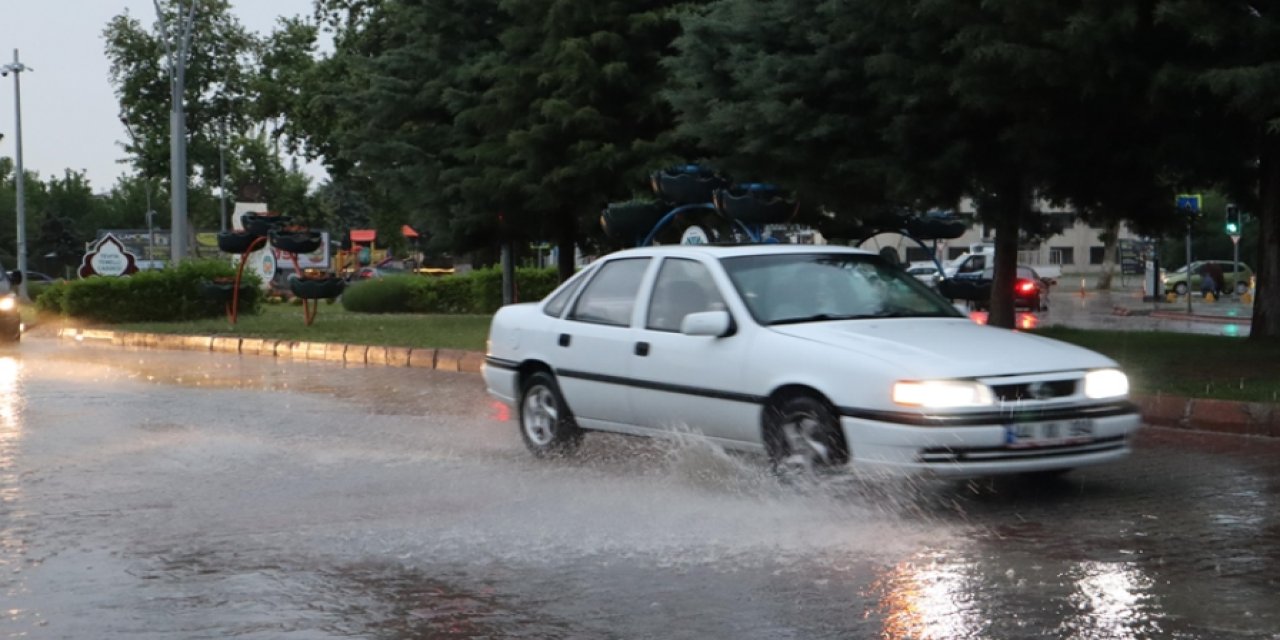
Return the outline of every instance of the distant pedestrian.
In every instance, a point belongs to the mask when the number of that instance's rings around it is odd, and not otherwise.
[[[1202,279],[1201,288],[1202,294],[1207,294],[1211,293],[1216,297],[1220,295],[1224,281],[1224,274],[1220,265],[1215,262],[1209,262],[1202,265],[1200,270]]]

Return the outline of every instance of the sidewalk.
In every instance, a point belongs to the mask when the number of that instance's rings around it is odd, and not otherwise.
[[[1209,302],[1193,294],[1189,314],[1186,297],[1179,298],[1174,302],[1144,300],[1140,281],[1132,275],[1122,284],[1117,277],[1111,291],[1099,291],[1094,288],[1092,280],[1086,280],[1082,289],[1080,276],[1065,276],[1050,292],[1050,312],[1038,314],[1038,326],[1047,327],[1060,326],[1085,329],[1128,331],[1163,331],[1241,337],[1248,336],[1253,307],[1231,296],[1219,301]]]

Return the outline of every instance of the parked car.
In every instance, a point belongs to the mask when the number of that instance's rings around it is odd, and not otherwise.
[[[0,267],[0,342],[11,343],[20,341],[22,333],[22,323],[16,297],[16,288],[23,282],[23,273],[17,270],[5,272]]]
[[[1020,264],[1017,269],[1014,287],[1014,300],[1015,308],[1025,308],[1035,311],[1049,311],[1049,300],[1050,280],[1042,277],[1034,268]]]
[[[503,306],[492,320],[483,375],[489,394],[514,407],[523,441],[536,457],[574,452],[587,430],[654,437],[689,428],[725,448],[764,453],[779,468],[864,468],[965,476],[1062,470],[1122,459],[1140,417],[1128,396],[1128,380],[1113,361],[1094,352],[1050,339],[976,324],[929,288],[875,254],[849,247],[669,245],[628,250],[605,256],[577,274],[540,302]]]
[[[1221,291],[1243,294],[1249,291],[1249,283],[1254,273],[1244,262],[1236,263],[1230,260],[1203,260],[1191,262],[1190,290],[1194,292],[1200,291],[1202,280],[1202,270],[1207,264],[1215,263],[1222,269],[1224,282],[1220,287]],[[1164,290],[1173,291],[1179,296],[1187,294],[1188,288],[1187,269],[1185,265],[1176,270],[1163,274]],[[1238,267],[1238,271],[1233,274],[1233,267]]]
[[[927,261],[921,262],[913,262],[908,265],[906,269],[907,273],[921,282],[931,287],[935,287],[937,283],[942,277],[942,273],[934,262]]]
[[[24,273],[24,278],[28,284],[50,284],[56,282],[57,279],[49,275],[40,272],[32,271],[28,271]]]
[[[975,309],[984,309],[989,306],[992,284],[994,280],[994,267],[987,267],[984,271],[977,273],[961,273],[952,278],[944,285],[940,284],[939,289],[942,294],[952,300],[958,299],[969,301]],[[1023,308],[1033,311],[1049,311],[1049,292],[1053,280],[1042,277],[1034,268],[1024,265],[1018,265],[1014,286],[1014,309]]]

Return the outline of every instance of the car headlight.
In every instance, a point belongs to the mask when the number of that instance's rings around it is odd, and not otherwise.
[[[7,297],[0,298],[0,311],[13,311],[16,307],[16,302],[14,298],[9,296],[5,296]]]
[[[1127,395],[1129,391],[1129,382],[1127,376],[1118,369],[1103,369],[1089,372],[1085,377],[1085,394],[1088,398],[1097,399],[1119,397]]]
[[[995,403],[991,388],[984,384],[967,381],[943,381],[903,381],[895,383],[893,390],[893,402],[903,405],[930,408],[956,408],[989,406]]]

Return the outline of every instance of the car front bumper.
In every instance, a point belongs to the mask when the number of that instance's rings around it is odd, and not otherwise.
[[[842,427],[851,450],[851,465],[860,469],[959,477],[997,475],[1062,470],[1116,461],[1124,458],[1131,453],[1130,438],[1141,423],[1140,414],[1134,411],[1091,418],[1094,433],[1089,438],[1036,446],[1012,446],[1007,443],[1009,422],[955,426],[912,425],[858,417],[842,417]]]

